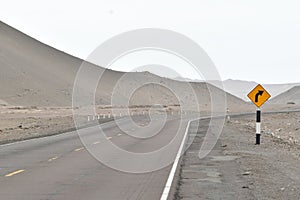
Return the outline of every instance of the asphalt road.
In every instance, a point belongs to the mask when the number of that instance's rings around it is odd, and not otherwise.
[[[145,160],[142,162],[130,163],[130,160],[124,160],[113,152],[106,148],[104,141],[110,141],[120,148],[133,153],[143,153],[156,150],[162,148],[167,144],[171,142],[175,134],[179,135],[179,140],[174,145],[169,153],[168,157],[172,159],[176,156],[188,122],[188,119],[184,121],[185,126],[179,127],[179,120],[174,117],[167,119],[167,122],[158,134],[152,135],[156,128],[160,126],[161,119],[158,117],[152,121],[152,128],[146,129],[139,129],[138,126],[142,127],[147,126],[148,119],[144,117],[139,117],[135,119],[135,124],[129,122],[129,118],[124,118],[119,121],[122,125],[122,130],[118,127],[114,121],[101,125],[103,130],[105,130],[105,135],[99,134],[99,127],[92,127],[84,129],[86,140],[91,144],[83,145],[77,133],[73,132],[42,138],[29,140],[0,146],[0,199],[7,200],[75,200],[114,199],[112,200],[125,199],[160,199],[166,183],[173,163],[159,170],[147,173],[135,174],[122,172],[111,168],[103,164],[96,159],[89,153],[88,149],[98,148],[107,158],[111,157],[120,162],[127,162],[141,167],[152,165]],[[149,136],[148,139],[132,137],[131,135],[145,137]],[[163,154],[161,159],[164,159]]]

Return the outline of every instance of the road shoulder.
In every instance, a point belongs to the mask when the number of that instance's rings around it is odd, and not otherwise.
[[[299,148],[293,147],[280,144],[273,138],[267,135],[263,135],[263,140],[262,145],[258,146],[254,145],[255,141],[255,128],[246,125],[247,117],[241,117],[239,118],[233,118],[232,121],[226,124],[221,136],[212,152],[205,158],[200,160],[198,157],[199,150],[208,126],[208,121],[202,120],[195,139],[183,157],[180,169],[175,199],[300,199],[300,169]]]

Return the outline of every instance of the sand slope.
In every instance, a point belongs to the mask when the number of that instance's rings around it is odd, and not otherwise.
[[[296,104],[300,104],[300,86],[296,86],[277,96],[272,99],[271,99],[270,103],[277,104],[286,104],[291,103]]]
[[[44,44],[1,22],[0,24],[0,104],[4,104],[28,106],[54,106],[56,107],[72,105],[72,94],[75,77],[78,70],[83,61]],[[112,94],[117,95],[119,99],[125,99],[129,88],[134,86],[136,89],[130,100],[130,105],[177,104],[179,101],[173,93],[168,89],[161,85],[155,84],[148,84],[144,86],[142,85],[149,82],[162,83],[165,85],[171,85],[177,88],[180,94],[185,97],[184,104],[195,104],[197,100],[203,107],[209,107],[211,102],[209,92],[213,92],[217,96],[222,97],[223,91],[213,86],[208,86],[204,83],[193,83],[189,84],[182,82],[160,77],[146,72],[125,73],[109,70],[105,70],[103,77],[99,84],[96,95],[96,103],[102,105],[110,105]],[[242,100],[227,93],[229,107],[233,107],[246,104]],[[191,86],[194,90],[198,100],[191,98],[191,94],[186,89]],[[126,74],[126,79],[116,87],[116,83]],[[92,65],[100,70],[105,69]]]
[[[81,62],[80,60],[66,54],[41,43],[18,31],[0,22],[0,88],[1,94],[0,98],[10,104],[17,105],[23,105],[56,106],[66,106],[70,104],[70,93],[76,72]]]

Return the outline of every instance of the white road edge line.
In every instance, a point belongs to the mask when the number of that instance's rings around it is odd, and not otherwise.
[[[189,130],[190,124],[193,120],[194,121],[199,119],[194,119],[188,122],[184,137],[183,138],[183,139],[178,152],[177,154],[171,170],[163,192],[161,197],[160,200],[167,200],[169,196],[171,187],[176,173],[177,168],[181,155],[182,152],[184,147]],[[200,119],[202,118],[198,118]]]

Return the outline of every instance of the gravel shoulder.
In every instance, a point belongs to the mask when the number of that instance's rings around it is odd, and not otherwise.
[[[200,160],[198,156],[199,150],[208,127],[208,122],[203,120],[194,141],[183,157],[177,185],[178,190],[175,199],[295,199],[300,200],[300,148],[298,144],[294,142],[289,142],[289,139],[283,139],[286,132],[290,132],[299,136],[292,119],[297,120],[298,113],[287,113],[285,114],[275,114],[264,116],[263,123],[270,129],[279,129],[275,126],[281,126],[281,136],[270,134],[268,130],[264,129],[261,145],[255,145],[255,116],[233,117],[230,122],[226,123],[221,136],[212,152],[205,158]],[[281,125],[275,120],[284,117],[291,125],[287,124],[283,127],[284,121]]]

